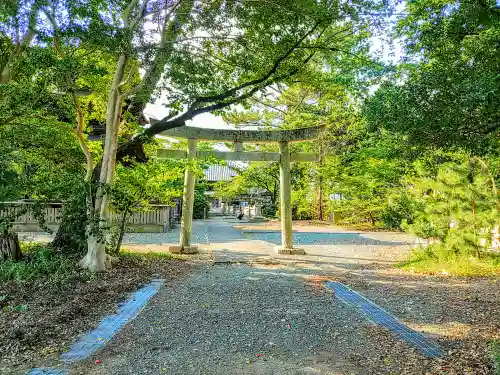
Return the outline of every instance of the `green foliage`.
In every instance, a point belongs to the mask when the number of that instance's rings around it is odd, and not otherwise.
[[[247,191],[245,187],[246,181],[238,175],[232,178],[231,183],[227,183],[227,181],[220,181],[214,184],[214,195],[218,198],[224,201],[230,201],[234,199],[238,196],[246,193]]]
[[[408,210],[409,202],[402,197],[398,197],[403,185],[403,177],[409,166],[409,161],[403,157],[411,158],[411,149],[407,148],[403,153],[400,148],[405,147],[404,140],[385,132],[378,134],[368,134],[361,125],[356,130],[357,134],[353,134],[351,139],[354,145],[348,153],[341,153],[327,158],[324,163],[324,174],[328,184],[329,193],[342,195],[343,199],[330,202],[330,210],[342,213],[345,221],[353,223],[369,222],[374,225],[381,221],[390,227],[397,228],[400,223],[400,219],[412,214],[399,210],[403,207]]]
[[[278,208],[277,205],[270,203],[263,205],[262,210],[262,214],[264,217],[271,218],[275,218],[277,215]]]
[[[367,104],[365,111],[372,128],[384,128],[410,135],[409,140],[416,144],[449,148],[459,146],[465,148],[474,154],[484,154],[498,147],[499,119],[500,113],[497,104],[500,94],[498,87],[500,60],[498,49],[500,38],[500,10],[493,0],[460,2],[416,0],[407,3],[407,15],[399,20],[396,37],[400,38],[405,46],[407,63],[400,65],[398,74],[387,80]]]
[[[62,282],[75,272],[74,269],[75,259],[59,253],[43,244],[34,243],[32,244],[25,244],[22,248],[24,258],[20,261],[0,262],[0,281],[7,281],[28,282],[42,278],[52,282]]]
[[[166,10],[164,1],[116,1],[94,0],[87,2],[68,0],[48,0],[42,1],[10,0],[0,7],[0,126],[13,125],[15,133],[23,131],[23,125],[31,120],[44,125],[50,130],[44,139],[51,139],[53,128],[60,125],[72,130],[76,127],[84,151],[85,140],[80,131],[92,124],[107,122],[107,153],[114,162],[116,150],[112,124],[120,124],[118,159],[128,166],[134,164],[127,157],[145,159],[142,148],[147,140],[166,129],[183,125],[196,115],[208,112],[221,113],[234,104],[249,105],[251,97],[269,87],[282,83],[290,84],[294,77],[307,72],[310,63],[317,67],[327,62],[332,71],[343,72],[347,66],[354,67],[340,79],[347,82],[355,77],[356,61],[363,58],[367,50],[366,41],[375,27],[362,13],[382,8],[378,1],[365,0],[352,4],[309,0],[260,2],[210,2],[182,1]],[[114,193],[113,209],[126,213],[133,207],[144,207],[146,199],[135,193],[139,180],[137,176],[147,171],[127,173],[115,187],[101,176],[99,189]],[[61,194],[57,199],[66,200],[81,186],[73,177],[48,169],[39,169],[40,181],[30,175],[30,180]],[[164,120],[145,128],[138,127],[146,103],[160,97],[170,113]],[[23,165],[10,162],[1,178],[9,179],[5,194],[16,196],[15,179]],[[102,227],[101,213],[107,212],[107,199],[103,199],[103,206],[89,211],[92,216],[80,222],[89,224],[90,231]],[[83,159],[65,153],[61,165],[66,161],[82,166]],[[101,205],[92,190],[84,201],[86,206]],[[45,183],[52,176],[59,176],[61,186]],[[100,155],[99,147],[89,147],[96,160]],[[73,215],[80,218],[84,215],[81,209]],[[80,228],[73,230],[80,236]],[[28,187],[29,195],[35,190]]]
[[[118,224],[110,229],[111,233],[108,240],[108,252],[115,253],[119,251],[128,220],[134,212],[149,211],[154,210],[153,204],[171,204],[172,198],[177,197],[182,195],[184,168],[184,164],[176,161],[170,161],[153,159],[146,163],[139,164],[135,163],[126,167],[122,165],[117,166],[117,177],[115,183],[111,189],[111,209],[120,216]]]
[[[222,181],[215,184],[214,189],[215,196],[226,201],[230,201],[241,195],[249,195],[250,199],[259,198],[261,194],[269,194],[271,199],[271,204],[276,205],[278,194],[279,196],[279,164],[275,162],[250,162],[247,166],[243,167],[231,166],[239,173],[229,183]]]
[[[54,103],[50,110],[52,115],[47,117],[40,114],[41,109],[31,98],[23,98],[22,104],[30,103],[32,112],[24,112],[18,116],[11,114],[10,120],[0,124],[0,202],[9,201],[16,201],[26,197],[34,201],[26,212],[19,212],[15,215],[3,216],[0,220],[0,231],[5,232],[10,230],[15,219],[28,211],[38,218],[43,229],[42,203],[48,201],[63,201],[79,194],[84,169],[82,164],[83,158],[71,124],[57,120],[57,110],[62,112],[58,115],[64,116],[68,113],[63,103]],[[2,114],[9,114],[5,111],[16,111],[11,102]],[[5,89],[6,84],[2,84],[0,90]],[[0,103],[6,104],[2,100],[0,92]]]
[[[292,194],[292,216],[293,220],[309,220],[313,219],[315,215],[316,203],[316,192],[313,186],[307,183],[311,180],[309,178],[305,179],[304,176],[300,176],[300,173],[295,172],[295,176],[298,181],[294,184],[292,183],[293,187]],[[301,183],[306,182],[305,186]]]
[[[89,185],[80,182],[81,188],[71,197],[65,202],[60,220],[61,222],[52,244],[55,247],[67,253],[78,253],[83,254],[87,249],[87,226],[90,222],[87,214],[88,204],[87,200],[89,196]]]
[[[450,276],[468,276],[472,277],[493,276],[500,276],[500,255],[487,254],[479,258],[473,256],[453,255],[448,253],[442,254],[443,247],[438,244],[433,244],[424,249],[419,249],[415,250],[409,260],[397,265],[406,271],[427,274]]]
[[[488,343],[488,350],[489,350],[492,362],[493,363],[494,375],[500,375],[500,340],[496,339],[498,340],[493,340]]]
[[[412,224],[413,222],[416,209],[416,202],[405,187],[399,187],[392,190],[387,194],[385,204],[380,212],[379,218],[385,228],[396,229],[401,229],[402,223]]]
[[[138,211],[151,209],[150,203],[163,204],[169,204],[172,198],[177,197],[182,195],[183,180],[184,174],[184,164],[173,160],[152,160],[147,163],[130,165],[126,167],[121,165],[117,165],[117,172],[116,183],[112,193],[112,209],[121,214],[125,213],[129,214]]]
[[[76,183],[81,178],[83,170],[82,165],[83,157],[79,149],[77,140],[70,125],[61,123],[56,124],[39,120],[27,121],[22,125],[12,124],[0,126],[0,164],[2,168],[0,174],[0,201],[15,199],[27,196],[33,199],[58,199],[65,198],[72,194]]]
[[[195,191],[194,199],[193,212],[193,218],[196,219],[201,219],[205,218],[205,213],[206,211],[207,213],[210,208],[210,202],[208,198],[207,198],[205,194],[205,190],[202,188],[198,187]]]
[[[25,202],[24,207],[13,207],[8,204],[4,204],[0,202],[0,235],[7,235],[13,228],[14,224],[21,216],[29,214],[38,221],[38,224],[42,230],[51,233],[51,229],[46,226],[44,212],[45,205],[40,201],[36,201],[32,202]]]
[[[319,211],[319,196],[325,197],[333,182],[338,176],[338,171],[324,166],[324,161],[330,160],[341,153],[346,154],[352,146],[356,130],[360,123],[360,117],[348,93],[355,90],[344,82],[342,85],[336,72],[320,72],[318,65],[304,73],[304,80],[279,90],[279,96],[273,95],[255,98],[253,107],[246,111],[235,111],[225,116],[226,120],[239,127],[252,126],[259,126],[267,129],[272,128],[291,129],[325,125],[327,130],[317,142],[303,142],[291,145],[293,152],[313,152],[321,154],[323,161],[318,163],[293,162],[291,167],[292,185],[292,212],[294,220],[318,218]],[[232,191],[235,196],[244,190],[259,189],[271,193],[271,205],[277,205],[279,193],[279,163],[259,162],[251,162],[233,181],[231,186],[222,185],[222,191]],[[278,152],[277,145],[265,145],[254,146],[260,151]],[[323,206],[323,217],[326,217],[326,210]],[[274,216],[273,211],[268,214]]]
[[[42,2],[10,0],[0,5],[0,201],[16,200],[26,196],[40,202],[53,200],[66,201],[63,224],[55,241],[77,252],[85,249],[85,230],[102,227],[100,217],[87,209],[95,198],[96,184],[82,184],[85,162],[75,133],[78,101],[84,116],[82,129],[88,132],[89,124],[105,123],[114,71],[120,56],[128,58],[123,76],[131,78],[121,83],[116,91],[125,95],[121,104],[119,143],[141,147],[120,148],[121,165],[117,167],[115,185],[98,185],[111,195],[111,209],[122,216],[121,235],[128,216],[137,211],[150,209],[152,203],[168,203],[173,196],[181,196],[183,171],[186,164],[200,172],[199,164],[179,162],[134,163],[134,157],[142,152],[142,143],[162,130],[160,125],[181,126],[198,114],[212,112],[239,126],[292,129],[307,126],[325,125],[327,130],[319,141],[292,145],[292,150],[321,153],[321,164],[296,163],[292,164],[293,218],[314,219],[329,194],[341,194],[345,199],[328,203],[326,210],[342,212],[347,222],[367,222],[392,228],[404,227],[423,237],[440,241],[428,247],[429,259],[450,263],[480,255],[487,232],[498,223],[498,197],[494,187],[500,176],[499,133],[500,10],[493,0],[462,2],[443,0],[406,2],[405,15],[398,17],[395,36],[404,43],[404,61],[394,70],[369,57],[369,38],[385,22],[377,14],[385,4],[377,1],[337,2],[306,0],[289,1],[209,2],[183,1],[166,16],[163,1],[149,1],[146,13],[138,9],[140,2],[127,14],[128,1],[102,1],[47,0]],[[264,214],[275,215],[278,201],[279,163],[251,162],[230,184],[222,183],[216,187],[216,196],[229,200],[241,194],[270,192],[271,202]],[[138,124],[145,104],[159,97],[169,111],[168,119],[143,129]],[[208,202],[201,189],[196,190],[195,217],[202,217]],[[89,144],[96,165],[103,153],[99,143]],[[10,231],[14,217],[2,218],[0,232]],[[276,145],[246,146],[263,151],[277,151]],[[241,104],[238,111],[230,112],[232,104]],[[138,71],[145,72],[142,82]]]
[[[476,159],[471,159],[460,164],[443,164],[439,169],[436,176],[426,176],[410,181],[411,189],[418,206],[413,224],[405,225],[408,230],[423,238],[436,239],[440,242],[431,247],[437,258],[446,258],[450,256],[481,256],[481,250],[489,245],[491,240],[491,231],[498,222],[499,213],[498,198],[495,183],[489,170]]]
[[[186,19],[186,37],[196,35],[197,29],[210,30],[209,36],[200,42],[195,39],[174,46],[165,69],[172,86],[169,102],[173,104],[177,102],[192,102],[193,98],[201,98],[220,93],[250,81],[260,79],[273,72],[264,82],[263,86],[274,80],[285,81],[292,75],[300,71],[306,61],[316,58],[320,61],[323,54],[332,54],[327,48],[316,48],[316,52],[307,48],[291,49],[293,45],[311,30],[316,30],[307,41],[306,45],[328,46],[327,40],[336,40],[338,50],[349,51],[359,46],[369,32],[369,23],[361,17],[352,17],[360,9],[346,4],[340,8],[336,2],[329,3],[304,0],[291,2],[280,0],[269,3],[258,2],[223,4],[217,2],[201,6],[196,17]],[[351,60],[348,54],[343,54],[337,51],[333,53],[337,57],[330,62],[337,65],[339,61]],[[371,2],[365,1],[358,5],[366,10],[375,5]],[[275,64],[281,56],[287,56],[283,64]],[[244,89],[252,90],[253,84]],[[200,48],[208,53],[202,54]],[[347,30],[356,30],[350,34]]]

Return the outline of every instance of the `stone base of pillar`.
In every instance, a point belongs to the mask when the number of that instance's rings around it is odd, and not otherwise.
[[[291,255],[304,255],[306,254],[304,249],[298,248],[284,248],[281,246],[277,246],[276,245],[275,250],[278,254]]]
[[[199,251],[197,246],[188,246],[183,248],[179,245],[175,245],[173,246],[169,246],[168,249],[169,252],[175,254],[195,254]]]

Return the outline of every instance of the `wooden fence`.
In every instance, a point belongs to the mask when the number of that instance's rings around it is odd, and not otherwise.
[[[133,213],[128,221],[128,225],[132,226],[149,225],[154,225],[163,226],[171,221],[171,218],[175,218],[179,216],[179,203],[175,207],[164,205],[151,205],[151,210],[147,211]],[[18,229],[24,225],[31,228],[38,225],[38,221],[30,208],[34,203],[21,201],[19,202],[0,202],[0,217],[10,216],[11,215],[15,216],[14,224]],[[60,223],[63,207],[63,203],[48,203],[42,210],[45,220],[46,225],[50,227],[56,226]],[[120,215],[115,213],[111,213],[111,222],[116,224],[120,219]]]

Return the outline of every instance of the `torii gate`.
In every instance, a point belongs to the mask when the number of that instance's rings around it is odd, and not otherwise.
[[[273,131],[237,130],[221,130],[185,126],[165,131],[160,134],[168,137],[187,138],[187,151],[163,149],[158,150],[158,158],[163,159],[169,158],[193,160],[197,157],[213,157],[223,160],[254,161],[278,161],[280,165],[280,205],[282,236],[282,246],[277,249],[280,254],[304,254],[304,250],[293,248],[291,193],[290,161],[313,162],[319,160],[319,155],[312,153],[290,153],[289,143],[316,139],[323,130],[324,126],[286,130]],[[171,247],[171,251],[189,254],[196,253],[198,248],[191,245],[192,224],[195,181],[195,174],[188,164],[185,173],[180,238],[180,246]],[[234,142],[234,151],[227,152],[219,151],[197,151],[197,140],[222,141]],[[279,143],[280,152],[243,152],[243,142],[252,143],[264,143],[275,142]]]

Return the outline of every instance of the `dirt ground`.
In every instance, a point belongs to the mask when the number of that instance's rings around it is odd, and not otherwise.
[[[0,283],[0,296],[6,296],[1,303],[0,327],[0,374],[23,374],[29,369],[56,357],[72,343],[77,335],[94,328],[103,317],[115,311],[117,303],[125,299],[128,293],[134,291],[141,285],[148,282],[153,278],[164,278],[168,281],[181,278],[190,273],[196,266],[189,262],[164,258],[156,258],[123,257],[117,266],[108,272],[90,278],[83,272],[76,272],[62,284],[56,285],[41,281],[24,284],[9,282]]]
[[[432,368],[420,372],[418,362],[413,368],[413,372],[404,372],[408,374],[443,375],[480,375],[493,374],[491,357],[487,349],[487,343],[494,339],[500,339],[500,280],[496,278],[463,278],[414,275],[391,268],[387,269],[379,269],[374,264],[368,269],[359,269],[332,279],[349,286],[388,311],[413,329],[420,332],[433,339],[444,349],[445,355],[443,359],[436,362]],[[391,345],[387,340],[383,340],[384,330],[376,327],[368,333],[379,339],[381,352],[387,353],[387,357],[394,361],[401,357],[397,346]]]
[[[251,265],[256,273],[260,269],[301,278],[312,295],[323,296],[326,290],[322,283],[326,280],[340,281],[371,300],[410,327],[433,339],[443,348],[445,355],[442,359],[427,359],[388,331],[372,324],[366,324],[362,331],[368,341],[375,343],[374,350],[362,351],[345,358],[353,368],[367,370],[362,375],[382,374],[393,375],[411,374],[434,375],[484,375],[493,373],[487,347],[489,340],[500,339],[500,278],[458,278],[446,276],[426,276],[402,272],[393,266],[394,258],[405,245],[389,244],[402,235],[388,233],[355,235],[359,230],[338,229],[315,223],[298,223],[294,228],[305,243],[307,233],[311,233],[311,243],[304,245],[309,254],[299,260],[273,256],[270,251],[277,239],[265,231],[279,229],[278,223],[272,222],[264,225],[245,224],[237,229],[248,233],[237,233],[230,224],[201,223],[197,235],[204,240],[211,256],[201,255],[186,261],[144,257],[126,257],[119,266],[108,273],[89,279],[85,275],[76,273],[73,278],[56,288],[40,283],[19,286],[11,283],[0,284],[0,296],[7,295],[9,300],[1,302],[3,309],[0,319],[0,342],[0,374],[23,374],[27,369],[50,362],[69,346],[78,334],[96,326],[100,319],[115,310],[115,304],[140,285],[158,277],[183,283],[186,278],[198,273],[200,264],[216,262],[218,256],[225,256],[229,263]],[[159,243],[138,243],[127,245],[132,251],[142,253],[167,251],[163,240]],[[273,259],[273,264],[253,261],[262,254]],[[121,352],[118,342],[111,341],[110,345],[116,351]],[[202,314],[202,303],[196,308],[187,310]],[[357,311],[352,311],[353,319],[364,319]],[[329,337],[333,342],[329,350],[336,353],[335,338]],[[263,373],[272,374],[269,361]],[[199,279],[199,288],[205,288],[204,280]],[[331,374],[326,366],[320,374]],[[216,290],[218,283],[205,286]],[[333,372],[333,374],[352,375],[348,372]],[[322,240],[328,241],[328,245],[317,243]],[[323,232],[335,234],[327,238]],[[244,253],[238,251],[238,246],[245,249]],[[341,240],[333,240],[337,233]],[[236,287],[229,289],[236,292],[240,289]],[[25,306],[17,311],[14,306]]]
[[[122,330],[105,349],[69,368],[71,374],[124,374],[155,373],[215,375],[227,374],[250,375],[310,375],[314,374],[337,375],[482,375],[493,374],[486,347],[487,342],[498,337],[500,316],[499,285],[495,279],[465,279],[426,277],[398,273],[393,270],[376,270],[375,266],[368,268],[356,268],[340,277],[302,274],[285,266],[254,264],[250,267],[240,264],[222,264],[198,269],[186,278],[160,292],[140,316]],[[356,311],[340,302],[323,284],[326,280],[339,281],[351,287],[393,314],[406,324],[436,341],[445,353],[442,359],[427,358],[417,349],[396,337],[392,332],[372,324]]]

